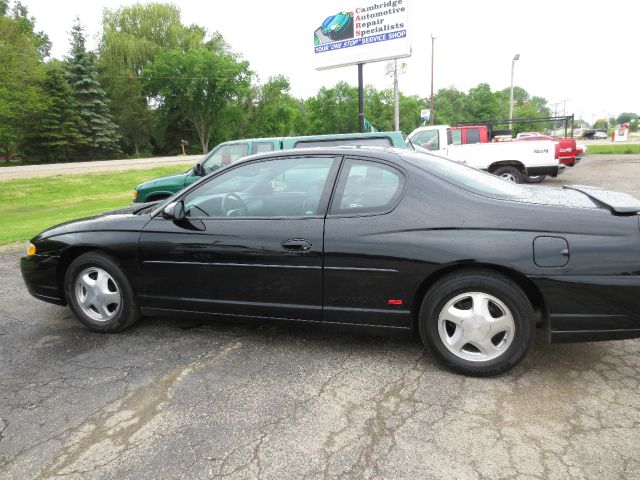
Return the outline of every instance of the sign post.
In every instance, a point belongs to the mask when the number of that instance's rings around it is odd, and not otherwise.
[[[358,63],[358,92],[359,114],[359,129],[360,133],[365,133],[365,124],[364,101],[364,96],[363,73],[363,63]]]
[[[314,58],[317,71],[321,70],[354,65],[358,65],[359,109],[359,130],[364,133],[364,99],[363,64],[368,63],[407,57],[411,55],[411,48],[407,31],[408,19],[407,0],[380,0],[376,1],[366,0],[349,0],[345,2],[349,8],[337,13],[326,12],[328,15],[314,31]]]

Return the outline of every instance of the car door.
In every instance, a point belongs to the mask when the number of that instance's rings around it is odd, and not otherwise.
[[[402,270],[402,262],[398,260],[406,254],[401,248],[402,218],[393,212],[404,194],[406,179],[405,172],[390,164],[363,158],[348,158],[344,162],[325,224],[324,321],[399,327],[406,327],[410,322],[410,313],[407,306],[412,302],[407,296],[407,275]]]
[[[254,161],[233,166],[187,192],[182,197],[187,217],[181,221],[167,220],[158,215],[144,228],[139,245],[145,292],[141,297],[146,305],[160,308],[213,313],[234,316],[273,317],[319,321],[322,316],[322,268],[324,220],[331,190],[337,174],[339,159],[332,156],[300,155]]]

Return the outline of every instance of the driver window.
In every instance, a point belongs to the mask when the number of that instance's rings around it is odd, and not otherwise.
[[[184,199],[186,215],[190,217],[275,217],[308,216],[322,214],[320,202],[334,159],[333,157],[297,157],[248,163],[229,170],[211,179],[186,195]]]

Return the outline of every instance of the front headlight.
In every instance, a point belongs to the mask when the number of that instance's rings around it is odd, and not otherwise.
[[[30,242],[29,242],[27,246],[27,254],[28,256],[32,256],[36,254],[36,246]]]

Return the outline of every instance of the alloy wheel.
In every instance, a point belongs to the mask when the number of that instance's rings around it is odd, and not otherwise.
[[[509,347],[513,340],[515,332],[515,324],[513,316],[509,309],[501,300],[490,294],[479,292],[468,292],[456,296],[447,302],[441,310],[438,319],[438,330],[441,340],[446,348],[457,357],[469,361],[479,362],[492,360],[502,355]]]
[[[80,309],[89,317],[94,320],[100,322],[105,322],[114,318],[119,312],[122,302],[122,295],[119,286],[112,276],[106,271],[97,267],[90,267],[85,269],[76,277],[75,288],[75,292],[76,300]]]

